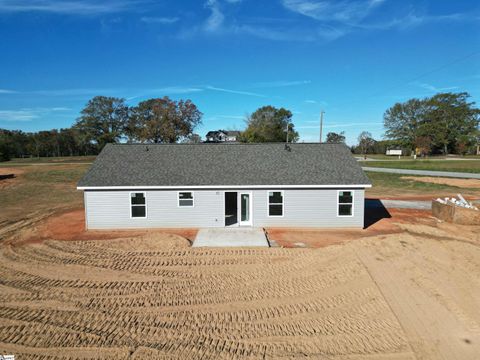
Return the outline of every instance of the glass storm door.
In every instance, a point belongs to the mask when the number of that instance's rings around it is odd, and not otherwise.
[[[252,204],[251,193],[241,193],[239,194],[240,198],[240,225],[252,225]]]

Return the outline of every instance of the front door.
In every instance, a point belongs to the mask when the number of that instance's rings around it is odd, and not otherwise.
[[[250,193],[245,192],[241,192],[239,193],[240,211],[240,226],[251,226],[252,224],[252,194]]]

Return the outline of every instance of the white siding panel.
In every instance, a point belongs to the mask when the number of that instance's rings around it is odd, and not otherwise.
[[[88,229],[97,229],[125,228],[198,227],[213,227],[224,226],[223,203],[223,192],[211,191],[194,191],[194,207],[178,207],[177,191],[146,191],[147,218],[130,218],[130,191],[85,191],[85,201]]]
[[[224,191],[204,190],[194,191],[194,207],[178,207],[177,191],[165,190],[146,191],[147,218],[130,218],[130,191],[85,191],[86,223],[89,229],[141,228],[184,227],[224,227]],[[351,227],[362,228],[364,224],[364,190],[338,189],[284,189],[284,212],[283,217],[268,217],[268,189],[251,190],[253,205],[253,227],[293,227],[342,228]],[[337,190],[348,190],[354,192],[354,215],[350,217],[337,217]],[[237,191],[233,189],[227,191]]]
[[[364,190],[351,190],[354,194],[354,203],[353,216],[349,217],[337,217],[337,190],[325,189],[306,190],[286,189],[284,192],[284,212],[283,217],[268,217],[268,190],[255,190],[253,196],[253,214],[254,226],[265,227],[319,227],[338,228],[351,227],[362,228],[364,225]]]

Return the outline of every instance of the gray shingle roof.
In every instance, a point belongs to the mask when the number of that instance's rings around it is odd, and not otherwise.
[[[369,180],[346,146],[341,144],[298,143],[289,145],[290,151],[286,150],[284,143],[270,143],[266,144],[198,144],[142,145],[110,144],[105,147],[86,174],[78,183],[78,187],[131,186],[180,186],[294,185],[371,185]]]

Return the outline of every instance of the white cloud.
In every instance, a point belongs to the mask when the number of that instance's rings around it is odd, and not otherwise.
[[[425,25],[433,23],[448,22],[473,21],[475,18],[465,14],[458,13],[442,15],[438,15],[418,14],[412,11],[405,16],[391,19],[390,21],[374,23],[375,22],[367,23],[355,24],[355,27],[370,30],[385,30],[392,29],[407,30],[415,28],[419,26]]]
[[[31,121],[51,113],[54,112],[63,112],[73,110],[67,107],[42,107],[38,108],[23,108],[16,110],[0,110],[0,121],[19,122]]]
[[[450,91],[459,89],[459,87],[458,86],[444,87],[437,87],[427,83],[414,82],[413,84],[426,90],[433,93],[443,92],[446,91]]]
[[[343,1],[325,1],[303,0],[282,0],[282,3],[285,8],[298,14],[318,20],[328,22],[336,21],[342,23],[355,23],[365,18],[375,8],[384,2],[384,0]]]
[[[39,117],[39,114],[33,111],[29,110],[0,110],[0,121],[31,121]]]
[[[225,17],[221,10],[220,11],[220,6],[217,0],[206,0],[205,7],[209,9],[211,12],[204,25],[204,30],[208,32],[213,32],[219,29],[222,25],[224,21]]]
[[[254,85],[255,87],[264,88],[288,87],[293,86],[297,86],[309,84],[312,82],[309,80],[299,80],[301,81],[295,80],[291,81],[285,80],[278,80],[280,81],[261,82],[257,83]]]
[[[266,97],[266,95],[261,94],[252,92],[242,91],[229,89],[221,88],[210,86],[206,86],[205,89],[215,91],[229,93],[242,95],[258,97]]]
[[[173,86],[169,86],[171,87],[167,87],[152,89],[148,90],[149,93],[153,93],[172,94],[183,94],[199,92],[205,90],[199,87],[193,87]]]
[[[58,89],[40,90],[28,91],[22,92],[26,94],[31,94],[49,96],[93,96],[101,94],[110,94],[120,92],[120,89],[86,88],[73,88],[69,89]]]
[[[115,1],[111,0],[104,1],[80,0],[69,0],[65,1],[57,0],[0,0],[0,12],[44,12],[61,14],[84,15],[89,15],[111,13],[123,11],[135,7],[145,1],[131,0],[119,0]]]
[[[169,24],[173,24],[179,21],[179,18],[177,17],[142,17],[140,20],[145,23],[150,24],[163,24],[167,25]]]
[[[317,104],[317,101],[313,100],[306,100],[303,102],[310,104]]]
[[[18,92],[13,90],[7,89],[0,89],[0,94],[13,94]]]

